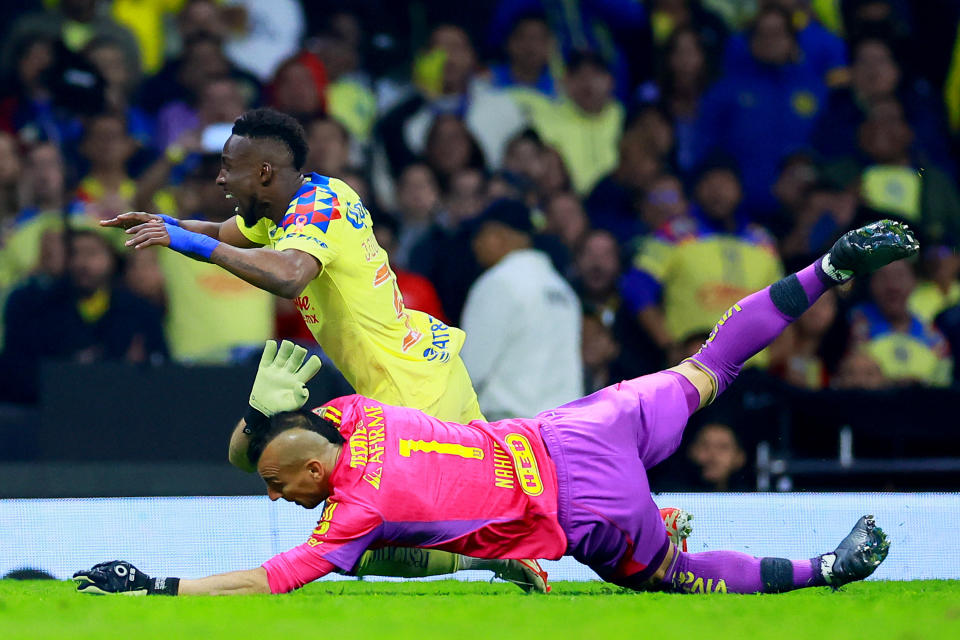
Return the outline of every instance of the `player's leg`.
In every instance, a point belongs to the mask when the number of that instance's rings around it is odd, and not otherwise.
[[[496,577],[512,583],[527,592],[534,591],[544,593],[548,591],[547,576],[535,560],[511,560],[479,559],[445,551],[408,547],[385,547],[380,549],[370,550],[364,553],[355,571],[356,576],[378,576],[408,578],[418,578],[451,574],[465,570],[488,570],[493,572]]]
[[[746,361],[767,346],[827,290],[856,276],[871,272],[893,261],[916,254],[920,247],[912,233],[901,223],[884,220],[847,233],[838,240],[828,254],[813,264],[736,303],[719,321],[705,343],[697,353],[673,370],[688,378],[701,392],[700,406],[707,404],[733,381]]]
[[[889,542],[881,529],[876,526],[872,516],[863,516],[835,551],[808,559],[759,558],[735,551],[720,551],[689,553],[673,550],[653,579],[644,581],[628,578],[617,583],[639,590],[665,590],[684,593],[776,593],[814,586],[830,586],[835,588],[854,581],[862,580],[871,575],[886,557],[889,549]]]

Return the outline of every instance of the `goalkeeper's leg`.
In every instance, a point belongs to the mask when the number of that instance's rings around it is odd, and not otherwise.
[[[709,376],[711,393],[704,393],[704,387],[693,380],[701,392],[701,406],[710,402],[734,380],[745,362],[768,345],[828,289],[857,275],[866,274],[894,261],[917,253],[919,246],[912,233],[903,224],[884,220],[850,232],[840,238],[828,254],[807,268],[739,301],[721,318],[700,350],[674,370],[687,376],[690,365]]]
[[[408,547],[385,547],[364,552],[356,571],[357,576],[381,576],[411,578],[418,578],[450,574],[465,570],[490,570],[498,577],[516,585],[525,591],[547,592],[546,575],[535,560],[491,559],[483,559],[470,557],[446,551]]]
[[[673,557],[665,560],[665,566],[649,581],[639,574],[615,581],[619,584],[638,590],[662,590],[685,593],[779,593],[807,587],[822,586],[837,587],[869,577],[887,557],[890,543],[883,531],[876,525],[873,516],[863,516],[834,551],[808,559],[794,560],[771,557],[760,558],[734,551],[719,551],[688,553],[673,549]]]

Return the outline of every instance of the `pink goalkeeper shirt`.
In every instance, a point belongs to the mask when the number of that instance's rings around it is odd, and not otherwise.
[[[350,572],[367,549],[385,546],[412,546],[442,549],[481,558],[561,558],[567,547],[566,537],[557,519],[558,505],[556,471],[541,438],[537,420],[515,419],[489,423],[474,421],[467,425],[442,422],[417,410],[388,406],[358,394],[336,399],[314,411],[338,424],[347,441],[331,475],[332,493],[325,504],[320,521],[307,542],[264,563],[272,593],[283,593],[300,587],[338,568]]]

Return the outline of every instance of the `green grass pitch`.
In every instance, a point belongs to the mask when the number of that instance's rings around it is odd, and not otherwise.
[[[835,639],[903,640],[960,638],[960,581],[871,582],[853,584],[836,593],[824,588],[761,596],[645,594],[630,593],[599,583],[558,582],[550,595],[524,595],[511,585],[449,581],[392,583],[350,582],[315,583],[298,592],[283,596],[192,597],[188,598],[93,596],[74,593],[72,583],[44,581],[20,582],[0,580],[0,638],[19,638],[177,639],[182,638],[291,640],[299,638],[368,639],[419,638],[423,639],[548,640],[552,638],[617,639],[661,638],[671,640]]]

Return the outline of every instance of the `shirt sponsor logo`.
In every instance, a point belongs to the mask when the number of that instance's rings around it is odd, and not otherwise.
[[[450,338],[450,330],[448,325],[432,317],[428,317],[431,324],[431,345],[427,347],[423,352],[423,357],[428,361],[438,360],[442,363],[446,362],[450,359],[451,355],[448,349]]]
[[[713,578],[709,578],[705,580],[701,577],[696,576],[690,571],[677,574],[674,579],[674,584],[682,590],[688,593],[727,593],[727,587],[724,579],[718,579],[715,583]]]
[[[364,412],[365,418],[356,424],[354,432],[349,439],[348,448],[350,456],[349,467],[354,468],[364,468],[363,480],[379,491],[385,447],[385,430],[383,408],[379,406],[364,406]]]
[[[514,461],[516,474],[523,492],[532,496],[537,496],[543,493],[544,487],[540,476],[536,459],[528,439],[520,434],[512,433],[505,436],[505,441]]]
[[[494,444],[493,449],[494,475],[494,481],[495,487],[511,490],[515,489],[515,473],[511,457],[497,444]]]
[[[328,248],[328,246],[325,242],[314,236],[298,232],[303,229],[300,227],[296,227],[296,232],[291,232],[284,235],[284,239],[300,239],[307,240],[323,248]]]
[[[361,229],[363,227],[368,215],[368,213],[363,204],[359,200],[349,205],[346,211],[346,217],[352,226],[357,229]]]

